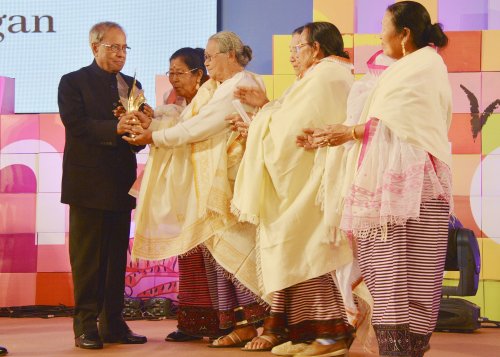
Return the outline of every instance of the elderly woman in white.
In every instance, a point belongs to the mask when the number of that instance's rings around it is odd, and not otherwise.
[[[233,94],[237,86],[263,86],[263,81],[258,76],[244,70],[252,55],[251,49],[243,44],[237,35],[231,32],[220,32],[210,37],[205,50],[205,64],[211,78],[200,87],[197,94],[183,112],[178,123],[170,127],[163,127],[158,123],[137,112],[129,114],[131,120],[134,116],[141,121],[142,126],[135,126],[135,138],[123,137],[129,143],[137,145],[150,144],[154,147],[171,148],[171,154],[162,165],[168,165],[165,177],[152,183],[165,185],[164,194],[157,206],[145,208],[139,205],[135,218],[136,227],[133,257],[154,260],[158,260],[178,255],[187,255],[195,249],[201,249],[214,274],[206,276],[217,295],[213,300],[219,312],[219,329],[235,328],[235,331],[214,341],[211,347],[226,347],[241,346],[256,336],[257,332],[253,324],[262,320],[267,314],[268,306],[257,298],[261,295],[257,281],[253,245],[255,238],[255,229],[249,224],[239,223],[230,211],[234,178],[244,151],[244,139],[237,133],[232,133],[224,118],[235,111]],[[141,187],[140,198],[151,195],[150,187]]]

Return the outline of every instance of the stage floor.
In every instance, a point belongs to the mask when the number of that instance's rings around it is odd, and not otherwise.
[[[83,350],[73,347],[72,319],[60,317],[50,319],[32,318],[0,318],[0,344],[8,348],[9,356],[24,357],[46,356],[51,357],[63,356],[67,357],[92,355],[129,357],[190,356],[235,356],[239,357],[272,356],[271,352],[263,352],[251,355],[236,348],[228,349],[215,349],[207,348],[207,340],[187,343],[164,342],[165,335],[175,329],[176,320],[150,321],[132,321],[128,324],[136,333],[145,334],[148,338],[149,342],[143,345],[105,345],[104,350],[94,351]],[[483,328],[472,334],[440,333],[433,334],[430,351],[426,353],[426,357],[500,357],[500,329]],[[360,345],[355,342],[352,347],[349,356],[354,357],[373,356],[362,352]]]

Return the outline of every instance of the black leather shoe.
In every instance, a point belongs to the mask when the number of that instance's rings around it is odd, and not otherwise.
[[[7,354],[8,352],[6,348],[2,346],[0,346],[0,356],[8,355]]]
[[[186,334],[178,330],[177,330],[173,332],[172,332],[166,336],[165,341],[174,342],[184,342],[197,340],[201,340],[203,338]]]
[[[75,338],[75,346],[84,349],[101,349],[103,348],[103,344],[98,335],[90,334],[85,334],[85,333]]]
[[[102,340],[106,343],[111,343],[132,344],[143,344],[147,342],[147,337],[142,335],[139,335],[134,333],[130,330],[129,330],[122,336],[104,336]]]

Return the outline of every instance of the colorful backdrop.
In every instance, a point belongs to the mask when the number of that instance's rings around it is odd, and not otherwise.
[[[449,137],[453,158],[454,197],[456,214],[463,224],[475,232],[481,249],[482,269],[478,294],[470,299],[481,307],[482,315],[500,321],[500,227],[497,223],[500,216],[500,187],[495,176],[500,174],[500,105],[496,105],[500,97],[500,0],[422,0],[434,20],[442,23],[450,39],[450,45],[441,53],[448,66],[453,93],[453,122]],[[67,251],[67,208],[59,203],[62,153],[64,142],[64,130],[57,114],[13,115],[12,92],[13,80],[2,78],[0,85],[0,306],[73,303],[71,277]],[[235,31],[254,48],[255,59],[249,69],[263,73],[270,98],[279,97],[295,78],[288,62],[290,36],[286,34],[306,21],[330,21],[336,24],[344,35],[344,41],[353,61],[356,77],[361,77],[366,71],[365,63],[371,54],[380,48],[378,35],[384,10],[394,0],[284,0],[274,1],[254,0],[251,7],[243,0],[222,0],[221,28]],[[129,263],[127,275],[127,294],[134,296],[167,296],[175,299],[177,288],[177,264],[174,258],[161,264]],[[446,273],[446,284],[456,284],[456,274]],[[141,170],[148,154],[144,152],[138,155]],[[269,22],[269,26],[255,25],[256,18]]]

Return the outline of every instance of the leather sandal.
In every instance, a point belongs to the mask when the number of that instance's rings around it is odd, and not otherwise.
[[[274,347],[283,343],[284,341],[279,336],[272,334],[263,334],[254,338],[249,342],[245,344],[244,348],[240,349],[243,351],[250,352],[258,352],[271,351]],[[266,347],[256,348],[250,348],[251,343],[255,342],[259,339],[261,339],[269,343],[270,345]]]
[[[224,336],[222,336],[214,340],[208,347],[213,348],[225,348],[242,347],[244,346],[254,338],[243,340],[241,338],[236,332],[236,330]],[[232,343],[228,345],[222,344],[220,343],[223,338],[224,338],[227,337],[232,341]]]

